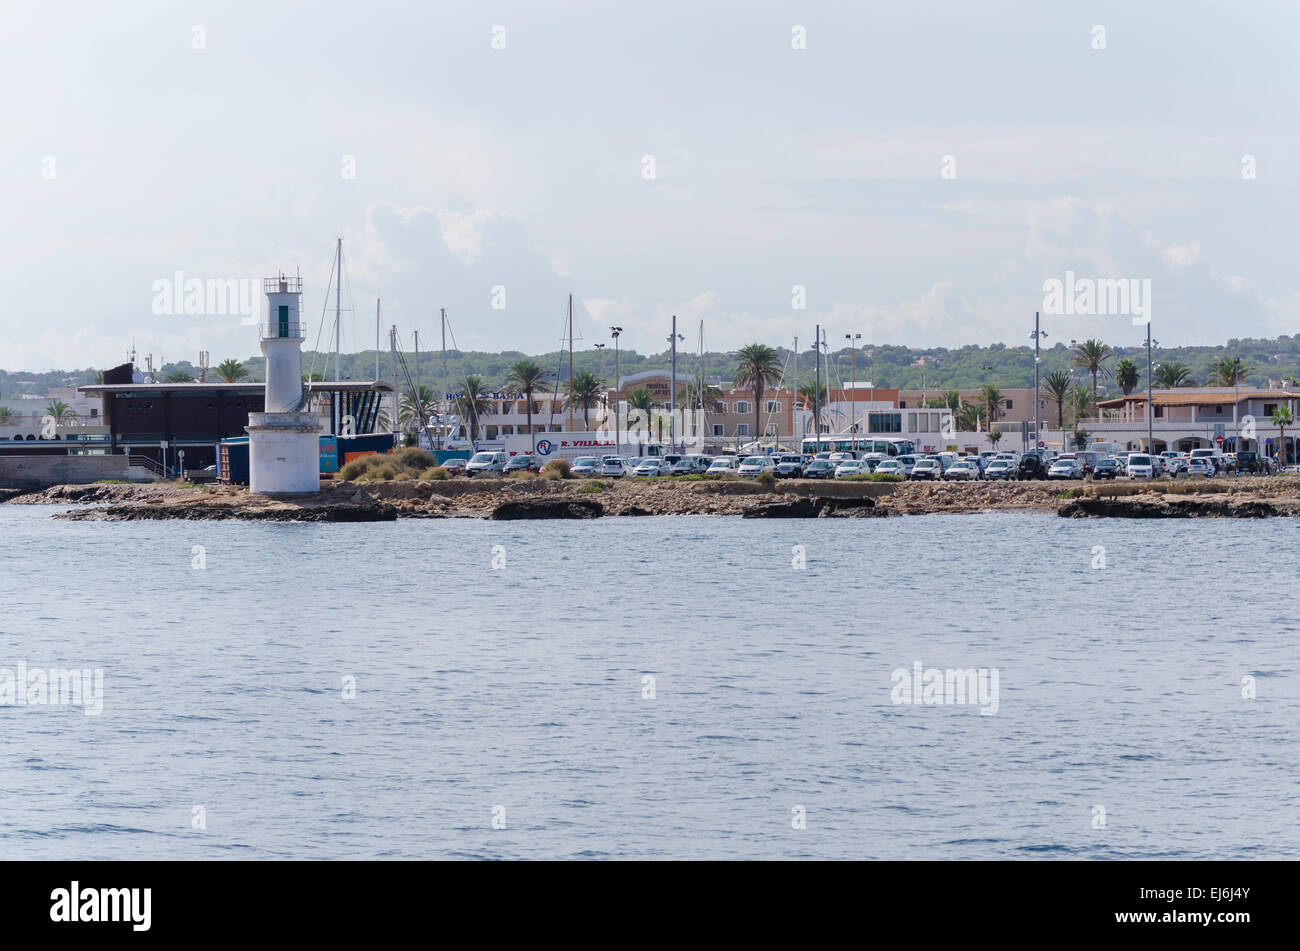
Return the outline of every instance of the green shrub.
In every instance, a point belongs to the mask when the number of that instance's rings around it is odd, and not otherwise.
[[[437,465],[436,459],[429,453],[416,447],[405,447],[392,452],[389,457],[398,469],[412,469],[418,472]]]
[[[774,473],[768,471],[764,471],[757,476],[756,481],[765,487],[770,491],[775,487],[777,481]]]
[[[538,474],[533,472],[521,469],[513,471],[506,478],[521,481],[529,481],[539,478]]]
[[[422,480],[446,480],[450,478],[449,472],[444,468],[440,466],[434,466],[428,468],[421,472],[419,478]]]
[[[604,492],[606,487],[604,483],[598,480],[593,480],[585,483],[579,490],[580,493],[600,493]]]
[[[549,479],[567,479],[572,478],[571,463],[566,459],[555,459],[546,463],[542,471],[543,477]]]

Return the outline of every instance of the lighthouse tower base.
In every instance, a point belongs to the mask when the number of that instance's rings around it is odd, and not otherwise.
[[[319,491],[320,467],[319,418],[312,413],[250,413],[248,427],[249,440],[250,492],[260,494],[290,494],[313,493]]]

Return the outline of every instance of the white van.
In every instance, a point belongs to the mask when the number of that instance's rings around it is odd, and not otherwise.
[[[481,451],[474,454],[466,465],[466,474],[468,478],[480,474],[498,474],[503,473],[510,458],[509,453],[504,451]]]
[[[1130,479],[1154,479],[1158,473],[1157,464],[1153,456],[1145,453],[1134,453],[1128,456],[1126,468]]]

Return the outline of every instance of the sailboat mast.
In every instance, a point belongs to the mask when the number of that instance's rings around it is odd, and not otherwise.
[[[569,295],[568,317],[569,363],[568,431],[573,433],[573,407],[572,403],[573,391],[573,319],[572,294]]]
[[[439,398],[439,449],[443,448],[442,424],[445,413],[441,401],[449,390],[449,382],[447,378],[446,335],[446,313],[445,308],[440,308],[441,329],[442,375],[444,396]]]
[[[340,362],[341,338],[341,237],[337,240],[336,261],[336,310],[335,335],[336,339],[335,356],[335,381],[341,381]]]

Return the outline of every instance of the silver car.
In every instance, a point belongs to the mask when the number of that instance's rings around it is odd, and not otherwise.
[[[599,471],[599,475],[603,477],[622,477],[628,474],[629,470],[628,464],[623,458],[616,456],[608,456],[603,458]]]
[[[643,458],[633,469],[632,474],[637,477],[650,477],[663,475],[667,475],[669,467],[664,460],[656,458]]]

